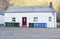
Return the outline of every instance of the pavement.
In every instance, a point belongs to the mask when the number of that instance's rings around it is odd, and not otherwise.
[[[60,28],[26,28],[14,27],[0,27],[0,39],[60,39]]]

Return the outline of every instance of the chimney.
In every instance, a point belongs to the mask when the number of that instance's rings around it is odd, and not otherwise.
[[[52,0],[50,0],[50,6],[52,9]]]

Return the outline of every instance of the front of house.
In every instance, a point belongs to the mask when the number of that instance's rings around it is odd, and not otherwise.
[[[0,26],[4,24],[4,11],[2,10],[0,10]]]
[[[54,9],[52,7],[48,6],[14,6],[16,7],[10,6],[5,13],[5,16],[4,20],[5,18],[5,23],[8,22],[14,22],[12,23],[16,22],[14,23],[19,23],[19,27],[32,27],[45,28],[49,27],[56,28],[57,27],[56,24],[56,13]]]

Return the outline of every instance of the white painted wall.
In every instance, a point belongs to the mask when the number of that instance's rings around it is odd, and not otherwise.
[[[0,24],[4,24],[4,16],[2,15],[0,15]]]
[[[33,23],[33,17],[38,17],[39,21],[38,19],[38,23],[47,23],[47,27],[52,27],[52,28],[56,27],[56,12],[54,16],[51,12],[49,13],[5,13],[5,19],[4,17],[5,20],[3,21],[8,22],[12,22],[12,17],[15,17],[16,18],[16,22],[19,22],[21,27],[22,25],[22,17],[27,17],[27,27],[29,27],[29,23]],[[49,17],[52,17],[52,21],[50,23],[49,21]]]

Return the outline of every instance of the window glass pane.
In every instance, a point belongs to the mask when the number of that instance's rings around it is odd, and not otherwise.
[[[16,20],[11,20],[14,21]]]
[[[14,19],[15,19],[15,17],[11,18]]]
[[[34,17],[34,19],[38,19],[38,17]]]

